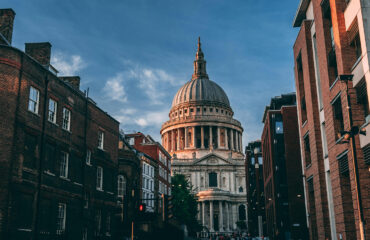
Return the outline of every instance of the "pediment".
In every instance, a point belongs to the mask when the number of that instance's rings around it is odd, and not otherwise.
[[[197,159],[194,161],[194,165],[230,165],[232,164],[229,159],[226,159],[216,154],[212,153],[209,154],[201,158]]]

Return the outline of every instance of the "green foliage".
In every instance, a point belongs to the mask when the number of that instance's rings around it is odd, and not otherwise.
[[[172,196],[173,214],[176,219],[180,222],[187,225],[189,232],[195,232],[200,230],[200,226],[196,218],[197,212],[197,198],[191,191],[191,187],[189,183],[186,179],[184,175],[178,174],[172,177]]]

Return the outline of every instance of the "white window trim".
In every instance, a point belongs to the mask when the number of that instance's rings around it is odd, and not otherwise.
[[[60,177],[63,178],[68,179],[68,173],[69,157],[69,153],[65,152],[62,152],[62,157],[61,162],[62,160],[65,161],[64,168],[65,168],[64,171],[64,175],[62,175],[62,164],[60,167]]]
[[[56,123],[57,113],[57,103],[58,105],[57,101],[53,100],[55,99],[49,98],[48,114],[48,121],[54,123],[54,124]],[[51,102],[54,102],[54,108],[51,112],[50,107]],[[50,115],[52,111],[52,113],[54,114]],[[52,115],[52,119],[50,118]]]
[[[39,90],[31,86],[30,85],[29,97],[28,106],[28,110],[33,113],[38,114],[39,110],[39,98],[40,94]],[[37,93],[36,97],[36,101],[33,99],[31,99],[31,91],[33,90]],[[30,106],[31,100],[34,105],[35,103],[34,108],[35,109],[30,108]]]
[[[65,230],[66,220],[66,204],[64,203],[59,203],[58,208],[58,222],[60,218],[60,208],[63,207],[63,220],[61,226],[58,226],[61,228],[56,230],[57,235],[61,235]]]
[[[63,129],[69,131],[70,131],[71,117],[71,111],[67,108],[64,107],[63,110],[62,126]],[[66,114],[68,111],[68,118],[66,121]],[[66,123],[68,124],[65,124]]]
[[[97,190],[103,191],[103,168],[99,166],[97,168],[97,187],[96,185]],[[100,182],[99,179],[99,171],[101,171]]]
[[[102,150],[104,150],[104,133],[103,131],[99,131],[98,134],[98,148]]]
[[[89,149],[87,149],[86,154],[86,164],[90,166],[91,166],[91,150]]]

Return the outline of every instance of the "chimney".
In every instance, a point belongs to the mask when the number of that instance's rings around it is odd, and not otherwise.
[[[25,52],[30,56],[40,63],[41,65],[48,66],[50,65],[51,49],[51,44],[48,42],[42,42],[40,43],[25,43]]]
[[[74,88],[79,89],[80,85],[80,77],[78,76],[67,76],[63,77],[58,77],[62,80],[66,82],[71,84]]]
[[[0,43],[4,43],[3,42],[8,45],[11,45],[12,40],[13,26],[14,19],[15,15],[15,13],[12,9],[8,8],[10,9],[0,9]]]

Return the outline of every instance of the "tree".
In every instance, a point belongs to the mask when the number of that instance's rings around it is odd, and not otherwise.
[[[191,187],[188,181],[185,176],[180,174],[176,174],[176,175],[172,177],[172,196],[173,216],[180,222],[187,226],[190,233],[194,233],[200,230],[200,226],[196,218],[197,212],[198,212],[197,207],[197,198],[191,191]]]

